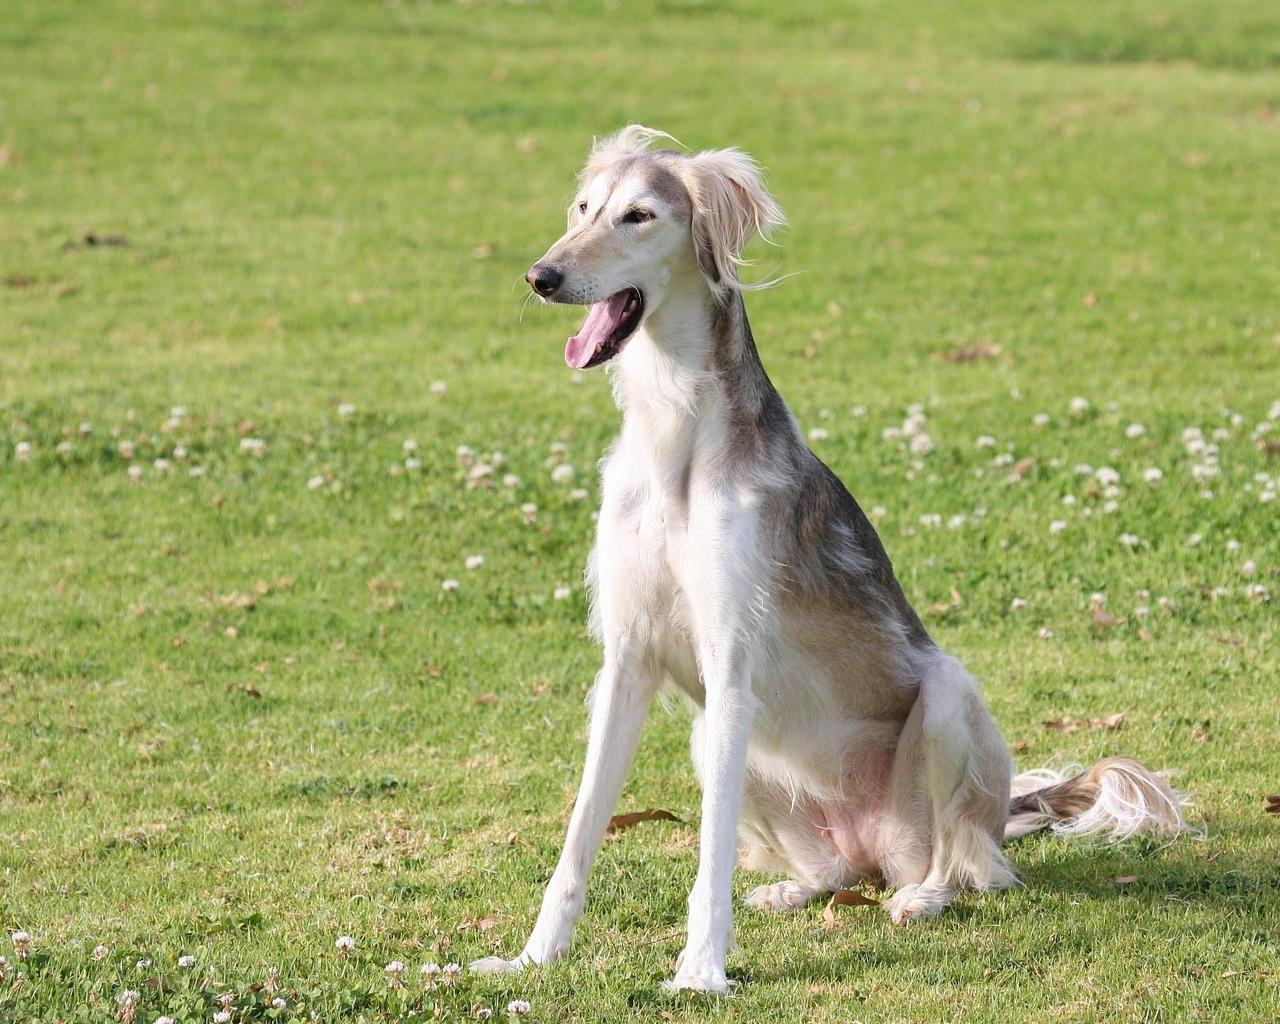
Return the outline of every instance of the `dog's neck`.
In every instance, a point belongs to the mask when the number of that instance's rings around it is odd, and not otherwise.
[[[613,378],[615,399],[624,416],[623,445],[644,450],[652,467],[663,480],[663,488],[686,473],[695,456],[729,459],[767,445],[766,433],[783,443],[800,434],[764,370],[749,325],[741,292],[731,291],[724,300],[712,293],[699,274],[679,289],[669,291],[616,360]]]
[[[678,286],[674,280],[660,306],[648,316],[617,361],[614,376],[614,398],[624,414],[648,418],[656,414],[696,418],[707,409],[709,400],[724,396],[745,413],[762,402],[773,389],[756,349],[741,292],[733,290],[723,300],[712,292],[700,275],[687,278]]]

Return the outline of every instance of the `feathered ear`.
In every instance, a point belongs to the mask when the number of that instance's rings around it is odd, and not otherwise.
[[[738,279],[737,268],[748,262],[742,259],[742,251],[756,234],[770,241],[772,230],[785,224],[785,215],[767,190],[759,167],[751,157],[735,148],[698,153],[685,162],[685,178],[692,204],[692,232],[698,264],[715,292],[723,298],[732,290],[753,290],[770,284],[744,285]]]

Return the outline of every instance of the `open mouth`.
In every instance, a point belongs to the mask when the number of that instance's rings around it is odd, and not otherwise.
[[[591,306],[587,318],[579,332],[568,340],[565,349],[565,361],[571,368],[584,369],[603,364],[618,354],[626,341],[640,324],[644,310],[643,294],[636,288],[627,288]]]

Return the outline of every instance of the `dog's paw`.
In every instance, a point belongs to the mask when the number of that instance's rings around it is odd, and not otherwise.
[[[816,894],[815,890],[798,882],[790,880],[756,887],[745,897],[744,902],[747,906],[766,912],[783,912],[799,909],[811,901]]]
[[[884,902],[883,906],[895,924],[904,925],[935,916],[951,902],[955,891],[942,887],[924,884],[916,885],[912,884],[901,887],[893,896]]]
[[[525,965],[523,959],[507,960],[497,956],[492,956],[473,961],[469,965],[469,971],[473,973],[484,974],[513,973],[522,971]]]
[[[730,989],[730,983],[726,977],[724,970],[709,963],[701,964],[694,962],[683,962],[679,965],[675,977],[662,983],[663,989],[668,992],[696,991],[721,996],[727,995]]]

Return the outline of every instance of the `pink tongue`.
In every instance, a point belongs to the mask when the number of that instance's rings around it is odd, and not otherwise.
[[[631,293],[623,290],[591,307],[587,318],[579,332],[567,341],[564,354],[566,363],[572,368],[581,369],[585,367],[620,323]]]

